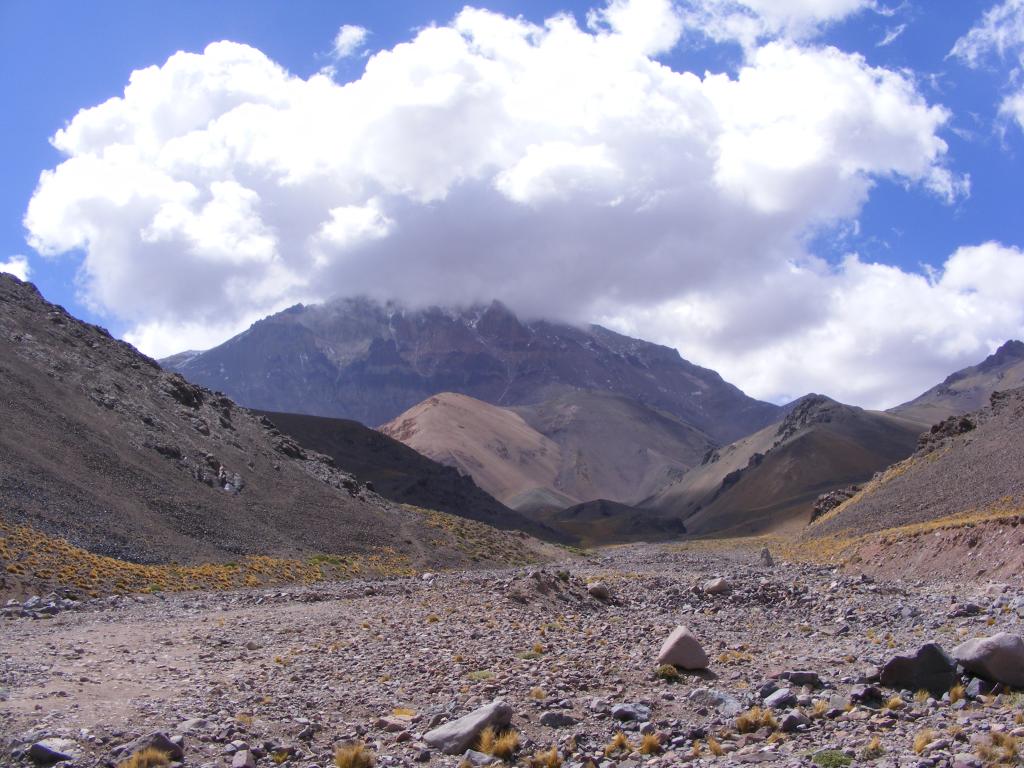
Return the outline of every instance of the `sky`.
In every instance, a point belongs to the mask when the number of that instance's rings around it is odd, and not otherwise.
[[[156,356],[217,345],[259,318],[296,303],[360,294],[416,306],[501,300],[525,316],[603,325],[672,347],[759,398],[782,403],[813,390],[868,408],[901,403],[1024,332],[1024,0],[622,0],[563,2],[200,2],[7,0],[0,4],[0,179],[0,269],[34,281],[45,296]]]

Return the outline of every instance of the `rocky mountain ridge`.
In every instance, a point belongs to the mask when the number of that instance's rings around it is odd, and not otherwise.
[[[194,356],[178,355],[163,362],[196,383],[226,392],[244,405],[259,409],[355,419],[373,426],[387,422],[414,405],[443,391],[464,394],[497,406],[535,405],[567,392],[583,390],[615,394],[665,412],[711,436],[717,442],[733,440],[777,419],[778,407],[749,398],[714,372],[689,363],[675,350],[625,336],[597,326],[578,327],[542,320],[522,320],[500,302],[460,309],[438,308],[412,310],[359,297],[310,306],[299,305],[264,319],[218,347]]]

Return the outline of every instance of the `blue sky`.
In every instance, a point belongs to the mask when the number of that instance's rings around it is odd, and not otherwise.
[[[350,287],[388,297],[387,283],[403,265],[427,261],[438,285],[421,295],[408,284],[395,283],[395,296],[408,302],[446,300],[446,268],[473,275],[449,297],[453,301],[482,300],[489,291],[529,313],[598,320],[679,347],[685,356],[716,368],[762,398],[781,399],[817,387],[869,405],[887,405],[937,376],[988,352],[1001,336],[1020,332],[1023,319],[1011,311],[967,321],[969,333],[952,333],[929,315],[893,339],[881,339],[870,326],[846,340],[845,374],[824,374],[821,365],[801,364],[790,374],[800,350],[828,344],[820,329],[843,322],[820,308],[804,319],[774,307],[760,312],[779,344],[753,346],[758,319],[741,315],[709,256],[681,258],[676,272],[662,264],[669,242],[690,253],[694,246],[667,225],[664,239],[646,244],[651,255],[621,264],[580,233],[590,220],[563,229],[563,222],[579,214],[523,192],[517,202],[538,216],[515,220],[559,244],[544,263],[566,284],[591,286],[586,276],[600,272],[602,288],[581,287],[579,303],[563,307],[564,285],[550,295],[529,284],[506,290],[508,263],[519,256],[508,242],[507,216],[456,205],[468,182],[447,180],[444,196],[429,200],[406,191],[373,196],[383,228],[358,271],[335,271],[304,282],[299,268],[259,278],[292,285],[262,301],[233,306],[234,297],[211,295],[208,302],[174,309],[181,293],[168,294],[153,315],[124,298],[108,273],[123,268],[133,272],[138,291],[159,291],[167,281],[140,257],[141,247],[114,254],[37,224],[52,253],[44,258],[29,246],[23,218],[43,171],[55,169],[67,158],[49,140],[82,110],[123,95],[132,71],[164,63],[179,50],[199,54],[213,41],[243,42],[303,81],[332,66],[336,85],[360,79],[370,55],[415,40],[423,27],[451,24],[464,3],[446,2],[33,2],[11,0],[0,5],[0,90],[6,103],[0,173],[0,258],[27,256],[32,279],[48,298],[160,355],[175,345],[206,344],[289,302],[347,293]],[[948,117],[929,133],[949,145],[941,157],[923,157],[914,170],[889,172],[881,164],[900,160],[859,160],[865,189],[850,188],[849,199],[812,215],[769,202],[750,212],[728,207],[732,223],[753,228],[750,242],[712,241],[723,263],[722,248],[777,250],[780,261],[769,268],[761,253],[736,257],[735,270],[756,276],[765,292],[786,264],[797,264],[801,275],[851,281],[856,269],[842,266],[852,252],[865,265],[897,267],[899,278],[940,270],[958,249],[993,242],[1008,250],[985,255],[998,280],[1000,264],[1024,244],[1022,219],[1024,130],[998,109],[1013,87],[1018,51],[1012,47],[969,62],[950,51],[998,3],[951,0],[890,3],[891,9],[863,1],[857,9],[797,31],[772,29],[745,47],[689,22],[673,44],[643,53],[677,73],[709,71],[736,78],[762,48],[780,43],[810,54],[834,46],[842,55],[861,54],[865,68],[889,70],[911,84],[922,105],[948,109]],[[476,6],[538,25],[558,12],[572,12],[583,35],[589,33],[586,14],[604,3],[489,2]],[[412,235],[402,240],[403,214],[437,239],[500,252],[487,269],[443,254],[422,255]],[[337,58],[331,48],[341,25],[357,25],[369,32],[355,55]],[[940,167],[957,183],[970,187],[945,197],[927,189],[934,168]],[[620,253],[645,242],[651,221],[622,217],[619,228],[636,219],[645,230],[616,241]],[[899,325],[899,285],[886,284],[896,297],[873,306]],[[648,276],[648,294],[630,277],[636,264],[658,263]],[[225,279],[222,271],[209,278],[183,259],[179,270],[196,281]],[[81,205],[61,211],[61,226],[74,228]],[[958,283],[955,303],[985,289]],[[870,368],[860,384],[848,384],[850,368]],[[853,135],[891,128],[883,125],[843,128]],[[586,264],[576,265],[564,253],[595,253]],[[486,179],[489,191],[511,178],[498,175]],[[319,258],[352,264],[356,257],[334,254]],[[822,123],[829,128],[852,119],[841,114]],[[902,26],[903,31],[886,46],[879,43]],[[218,330],[210,336],[195,332],[196,325]],[[867,277],[854,290],[873,292]],[[680,285],[675,294],[663,287],[674,279]],[[473,230],[467,219],[491,222]],[[611,15],[600,24],[616,33]],[[834,280],[826,290],[849,290]],[[408,283],[422,286],[425,278],[417,274]],[[803,259],[824,261],[805,270]],[[823,144],[850,138],[823,136]],[[875,347],[852,356],[849,348]],[[363,199],[352,210],[373,208]],[[239,179],[236,168],[222,178]],[[539,305],[521,297],[537,295]],[[269,195],[260,187],[260,205]]]

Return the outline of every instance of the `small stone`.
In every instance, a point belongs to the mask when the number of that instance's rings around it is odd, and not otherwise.
[[[254,755],[250,750],[246,749],[235,752],[231,764],[232,768],[255,768],[256,762]]]
[[[789,733],[797,731],[802,726],[809,726],[811,722],[810,718],[798,709],[793,709],[786,713],[780,723],[780,727],[783,732]]]
[[[775,709],[783,709],[796,703],[796,695],[788,688],[781,688],[764,699],[764,703],[768,706]]]
[[[501,761],[498,758],[472,749],[467,749],[463,756],[465,761],[474,766],[487,766]]]
[[[637,703],[635,704],[619,704],[612,707],[611,714],[612,718],[622,721],[645,721],[649,719],[651,714],[650,707]]]
[[[561,712],[555,711],[548,711],[543,714],[540,719],[540,725],[548,727],[557,728],[570,727],[580,722],[575,718]]]

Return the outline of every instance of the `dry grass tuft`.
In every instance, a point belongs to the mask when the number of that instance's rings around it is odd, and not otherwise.
[[[619,731],[605,747],[604,752],[607,758],[619,752],[631,752],[634,748],[623,732]]]
[[[541,701],[547,698],[547,694],[542,688],[538,687],[533,687],[529,693],[529,697],[534,700]]]
[[[918,755],[922,754],[927,746],[936,739],[937,733],[929,728],[925,728],[916,734],[913,741],[913,751]]]
[[[774,731],[778,729],[778,722],[770,710],[760,707],[753,707],[753,708],[741,714],[737,717],[735,722],[736,728],[739,733],[751,733],[765,727],[767,727]]]
[[[334,759],[335,768],[372,768],[375,764],[375,756],[361,741],[336,748]]]
[[[962,685],[959,684],[954,686],[950,689],[949,694],[950,702],[953,703],[962,700],[966,697],[966,688]]]
[[[884,708],[891,711],[895,711],[904,708],[906,704],[902,698],[898,695],[894,695],[887,700],[884,705]]]
[[[707,745],[710,752],[717,757],[724,755],[725,751],[721,744],[712,736],[707,736]]]
[[[556,745],[552,745],[549,750],[542,750],[535,753],[528,762],[529,768],[561,768],[563,761],[562,757]]]
[[[829,702],[823,699],[816,699],[813,703],[812,709],[810,715],[811,718],[816,719],[824,716],[830,708]]]
[[[150,747],[134,753],[124,760],[117,764],[117,768],[160,768],[164,766],[168,766],[171,762],[168,754],[153,747]]]
[[[647,734],[643,736],[638,750],[641,754],[648,755],[656,755],[661,753],[662,749],[661,741],[657,735],[653,734]]]
[[[931,696],[930,695],[929,691],[922,689],[915,692],[914,699],[915,703],[920,705],[924,705]]]
[[[516,730],[507,730],[499,733],[492,727],[487,727],[481,733],[478,739],[478,751],[508,762],[519,749],[520,737]]]
[[[862,749],[860,756],[862,760],[873,760],[885,755],[885,750],[881,743],[880,739],[877,736],[872,738],[870,742]]]

